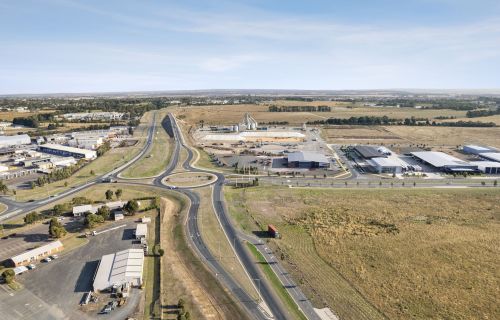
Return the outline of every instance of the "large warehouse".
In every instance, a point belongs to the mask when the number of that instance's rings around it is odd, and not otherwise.
[[[297,152],[289,153],[287,157],[287,166],[290,168],[329,168],[330,163],[326,156],[320,153],[304,151],[300,151],[302,152]]]
[[[95,275],[93,285],[94,291],[102,291],[127,283],[138,287],[142,285],[144,258],[144,253],[143,249],[128,249],[115,253],[102,256],[99,266]]]
[[[474,161],[476,162],[471,162],[471,164],[477,165],[479,170],[483,173],[488,174],[500,174],[500,162],[488,161]]]
[[[475,145],[465,145],[463,148],[463,152],[470,154],[472,154],[479,155],[483,153],[495,152],[498,151],[494,148],[490,147],[486,147]]]
[[[0,136],[0,148],[5,148],[14,146],[25,145],[31,144],[31,140],[29,136],[26,134],[22,134],[20,135],[4,136]]]
[[[84,159],[89,160],[96,159],[97,155],[96,151],[77,148],[59,145],[57,144],[46,144],[38,146],[39,151],[57,155],[64,156],[71,156],[78,159]]]
[[[385,149],[380,149],[380,151],[376,148],[372,146],[355,146],[353,149],[358,155],[365,159],[369,159],[381,157],[386,157],[385,151],[389,149],[383,148]]]
[[[479,156],[484,159],[491,161],[500,162],[500,153],[493,152],[490,152],[486,153],[481,153]]]
[[[403,167],[401,163],[391,158],[378,157],[376,158],[368,159],[367,162],[377,173],[400,173],[403,171]]]
[[[27,265],[62,250],[64,245],[58,240],[57,240],[31,250],[22,253],[7,260],[7,264],[13,267],[15,267],[23,265]]]
[[[431,166],[437,169],[447,172],[478,172],[478,166],[462,160],[442,152],[426,151],[420,152],[412,152],[411,154],[414,158]]]

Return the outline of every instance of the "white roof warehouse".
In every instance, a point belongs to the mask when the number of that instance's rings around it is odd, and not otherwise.
[[[115,253],[102,256],[99,266],[94,278],[93,287],[95,291],[103,291],[112,287],[128,283],[134,286],[141,286],[142,282],[144,258],[144,253],[142,249],[128,249]]]
[[[426,151],[420,152],[411,152],[411,155],[415,158],[436,168],[448,172],[474,172],[478,171],[478,166],[462,160],[442,152]]]

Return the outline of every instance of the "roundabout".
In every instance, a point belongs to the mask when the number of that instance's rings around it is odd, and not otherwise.
[[[217,181],[217,176],[214,174],[206,172],[182,172],[180,173],[175,173],[167,176],[160,182],[164,185],[171,188],[194,188],[207,186],[212,184]]]

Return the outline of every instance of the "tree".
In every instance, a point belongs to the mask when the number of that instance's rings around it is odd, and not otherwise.
[[[119,199],[120,199],[122,195],[123,192],[122,189],[117,189],[115,192],[115,194],[118,200]]]
[[[66,234],[67,232],[66,230],[56,218],[52,218],[50,221],[49,228],[49,233],[51,237],[56,238],[60,238]]]
[[[184,299],[180,298],[178,301],[177,307],[180,308],[184,308],[185,304],[185,303]]]
[[[30,182],[30,187],[31,189],[35,189],[36,185],[37,184],[33,181]]]
[[[15,274],[13,270],[11,269],[7,270],[2,273],[3,278],[4,278],[6,283],[9,284],[13,282],[15,278]]]
[[[111,212],[108,206],[103,206],[99,208],[97,212],[97,215],[101,216],[105,220],[107,220],[109,217]]]
[[[7,186],[7,185],[4,184],[3,180],[0,180],[0,192],[4,194],[6,194],[9,190]]]
[[[98,224],[104,222],[104,218],[102,216],[94,214],[89,214],[87,215],[86,216],[84,222],[86,226],[90,229],[94,227]]]
[[[135,214],[138,210],[139,209],[139,205],[137,201],[135,200],[129,200],[124,207],[124,210],[131,215]]]
[[[108,189],[105,193],[106,198],[107,200],[111,200],[113,197],[113,193],[114,195],[113,191]]]
[[[493,185],[496,187],[498,183],[497,180],[494,180]]]
[[[40,215],[35,211],[28,213],[24,218],[24,222],[27,224],[31,224],[39,220],[40,220]]]

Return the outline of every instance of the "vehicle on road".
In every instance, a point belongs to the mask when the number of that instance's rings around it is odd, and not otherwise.
[[[26,267],[30,270],[36,269],[36,265],[34,264],[30,264]]]

